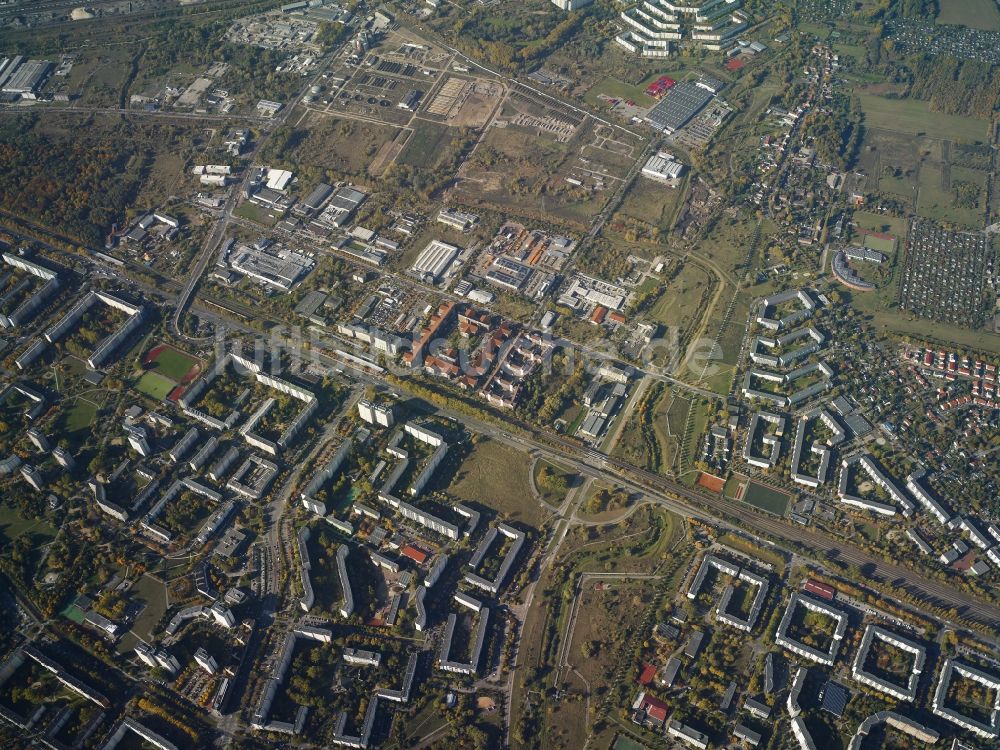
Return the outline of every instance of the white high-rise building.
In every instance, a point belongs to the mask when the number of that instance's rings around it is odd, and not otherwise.
[[[363,400],[358,403],[358,412],[361,419],[370,424],[376,424],[385,427],[391,427],[395,422],[393,409],[391,405],[386,405],[366,400]]]
[[[140,426],[130,426],[126,428],[128,440],[130,445],[140,456],[147,457],[151,454],[151,449],[149,445],[145,430]]]
[[[567,11],[573,11],[591,4],[594,0],[551,0],[555,5],[561,9]]]
[[[726,50],[735,44],[737,36],[749,26],[747,16],[740,10],[743,0],[644,0],[638,4],[622,12],[623,32],[615,38],[618,44],[631,52],[652,58],[672,56],[681,46],[716,51]]]
[[[194,655],[194,659],[198,665],[202,667],[208,674],[213,675],[218,671],[218,664],[214,657],[209,654],[204,648],[199,648]]]

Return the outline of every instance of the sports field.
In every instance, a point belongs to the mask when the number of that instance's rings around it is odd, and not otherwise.
[[[204,365],[196,358],[167,344],[158,344],[148,351],[142,361],[147,370],[134,386],[142,393],[160,401],[167,399],[175,400],[183,393],[185,385],[190,383],[201,374]]]
[[[719,477],[703,472],[701,472],[698,481],[699,485],[713,492],[717,493],[722,491],[725,485],[725,480]]]
[[[967,142],[986,141],[988,128],[986,121],[974,118],[931,112],[927,102],[910,99],[894,100],[871,94],[860,93],[859,96],[864,113],[866,127],[882,129],[911,134],[922,134],[939,139]]]
[[[135,388],[142,393],[160,401],[164,400],[176,386],[175,382],[156,372],[145,372],[136,384]]]
[[[759,508],[777,515],[784,515],[787,509],[789,498],[788,494],[759,483],[751,481],[747,486],[743,500]]]
[[[882,253],[890,257],[894,254],[896,246],[896,240],[891,236],[878,233],[865,233],[864,246]]]
[[[187,383],[194,379],[201,371],[201,363],[195,358],[168,345],[160,344],[151,349],[144,357],[143,363],[152,370],[180,384]]]

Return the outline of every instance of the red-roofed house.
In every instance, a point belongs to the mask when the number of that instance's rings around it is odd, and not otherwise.
[[[644,663],[638,679],[638,683],[643,686],[647,686],[652,683],[657,673],[656,667],[647,663]]]
[[[637,724],[661,728],[666,721],[668,713],[668,706],[662,701],[650,695],[645,691],[641,691],[632,705],[633,712],[632,721]]]

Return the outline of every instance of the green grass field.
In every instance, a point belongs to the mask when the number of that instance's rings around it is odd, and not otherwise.
[[[777,515],[784,515],[787,509],[789,498],[788,494],[758,483],[751,481],[748,485],[742,500],[759,508]]]
[[[43,519],[25,519],[17,509],[4,503],[0,508],[0,544],[4,545],[28,533],[32,534],[38,544],[53,539],[57,530]]]
[[[131,594],[145,602],[146,606],[136,619],[132,629],[137,635],[147,641],[152,640],[152,630],[164,615],[167,609],[167,589],[160,581],[148,575],[144,575],[131,588]]]
[[[64,412],[62,416],[62,428],[68,433],[76,433],[88,429],[94,422],[96,418],[98,409],[97,405],[87,400],[80,398],[76,398],[72,403]]]
[[[612,746],[612,750],[646,750],[645,746],[623,735],[617,735]]]
[[[983,120],[972,118],[931,112],[927,102],[910,99],[894,100],[875,95],[860,93],[859,96],[864,113],[866,126],[910,134],[925,134],[931,137],[965,142],[984,141],[987,137],[987,123]]]
[[[1000,10],[994,0],[938,0],[939,12],[936,23],[942,24],[963,25],[971,28],[990,31],[1000,31]]]
[[[746,477],[739,475],[732,475],[726,482],[723,491],[724,496],[730,499],[736,499],[736,496],[740,488],[746,479]]]
[[[179,351],[169,348],[164,348],[156,357],[154,361],[154,368],[156,372],[176,382],[180,382],[197,363],[195,359]]]
[[[584,98],[587,103],[597,107],[606,107],[608,103],[598,97],[602,95],[629,100],[640,106],[648,107],[653,105],[656,100],[643,92],[649,84],[632,85],[610,77],[600,81],[588,90]],[[651,80],[656,80],[657,76]]]
[[[280,214],[248,201],[245,201],[234,210],[234,215],[265,226],[270,227],[274,226],[280,218]]]
[[[897,246],[904,240],[907,235],[908,223],[905,219],[888,216],[865,211],[855,211],[852,218],[859,228],[871,231],[890,234],[897,238]]]
[[[864,240],[864,246],[882,253],[890,257],[894,254],[896,247],[896,240],[878,237],[874,235],[868,234]]]
[[[159,401],[164,400],[168,394],[172,391],[175,386],[175,382],[156,372],[146,372],[142,376],[136,383],[135,388],[144,394]]]

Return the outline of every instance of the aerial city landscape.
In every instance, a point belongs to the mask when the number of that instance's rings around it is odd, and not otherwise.
[[[764,750],[998,750],[1000,734],[1000,0],[90,0],[0,0],[0,748],[144,749],[625,750],[749,748]]]

